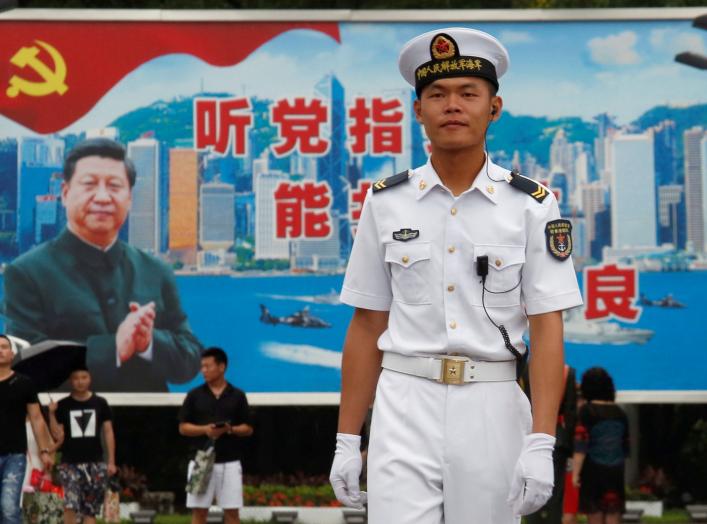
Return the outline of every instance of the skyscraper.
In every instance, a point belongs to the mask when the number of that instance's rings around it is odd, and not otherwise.
[[[234,244],[235,226],[235,185],[216,182],[201,184],[200,190],[199,223],[199,239],[201,247],[205,250],[229,249]]]
[[[558,202],[560,213],[564,216],[569,214],[569,197],[570,195],[568,186],[569,186],[567,174],[560,169],[557,165],[550,174],[549,185],[550,189],[556,193],[558,197]]]
[[[53,238],[59,233],[62,222],[61,216],[66,216],[60,203],[60,199],[57,195],[49,194],[36,196],[35,221],[35,236],[34,240],[35,244],[39,244]]]
[[[606,188],[599,182],[587,184],[583,184],[579,189],[581,196],[581,205],[585,218],[585,243],[584,252],[587,256],[591,256],[596,259],[601,259],[596,254],[601,252],[601,246],[609,244],[609,238],[599,238],[597,227],[597,218],[598,214],[606,210]],[[597,246],[595,249],[592,248],[593,244]]]
[[[136,182],[132,191],[132,206],[129,218],[128,238],[131,245],[151,253],[158,253],[160,245],[160,213],[159,154],[159,142],[152,138],[141,138],[128,143],[128,157],[135,163],[136,173]]]
[[[36,244],[35,223],[37,196],[47,194],[49,190],[49,184],[53,174],[57,172],[62,172],[64,153],[64,143],[61,139],[49,137],[23,137],[18,140],[17,174],[18,178],[17,189],[18,216],[17,223],[17,239],[20,254],[25,252]]]
[[[18,145],[16,140],[12,139],[0,140],[0,231],[5,232],[16,231],[17,188],[18,176]]]
[[[607,145],[606,138],[612,134],[616,127],[612,117],[606,113],[602,113],[595,116],[594,119],[597,123],[597,137],[594,143],[594,156],[596,163],[596,173],[599,179],[606,182],[605,172],[607,171],[608,165],[606,155],[606,147]]]
[[[683,186],[674,184],[676,185],[662,185],[658,187],[658,231],[660,244],[669,243],[676,247],[681,249],[685,247],[685,243],[684,210],[685,212]]]
[[[170,149],[169,154],[170,171],[169,198],[169,250],[172,258],[190,265],[196,264],[196,255],[198,247],[198,219],[199,197],[199,153],[193,149]]]
[[[170,145],[165,141],[160,141],[159,146],[158,175],[158,203],[160,204],[158,208],[158,249],[160,253],[166,253],[169,247],[169,214],[170,210],[169,201],[170,177],[170,164],[169,151]]]
[[[411,168],[416,168],[424,165],[427,161],[427,152],[425,149],[425,138],[424,138],[422,125],[416,119],[411,116],[409,119],[411,141]],[[410,105],[412,106],[417,98],[417,96],[413,90],[410,90]]]
[[[665,120],[653,128],[656,177],[656,185],[659,186],[677,184],[677,169],[676,160],[677,146],[676,125],[674,121],[670,120]]]
[[[324,126],[322,137],[329,141],[329,149],[327,153],[318,159],[318,181],[327,181],[332,193],[332,200],[331,213],[338,218],[338,231],[340,243],[340,254],[343,259],[347,259],[350,251],[352,241],[348,215],[348,186],[346,177],[347,151],[346,143],[347,135],[347,120],[344,88],[338,79],[333,75],[327,75],[315,85],[315,95],[324,99],[330,110],[328,125]]]
[[[642,134],[616,134],[611,141],[611,216],[612,248],[637,247],[656,247],[656,208],[653,139],[651,132]]]
[[[252,192],[235,193],[235,237],[237,242],[242,242],[255,237],[255,194]]]
[[[276,215],[274,193],[279,183],[290,179],[287,175],[278,171],[273,171],[266,173],[261,173],[256,180],[255,187],[256,216],[255,227],[255,259],[289,259],[289,240],[276,238]]]
[[[590,182],[590,159],[588,151],[582,151],[576,156],[575,163],[575,168],[574,187],[570,195],[569,202],[571,206],[581,209],[582,202],[580,188],[584,185]]]
[[[705,240],[707,213],[705,209],[707,202],[705,192],[707,188],[707,182],[705,178],[707,170],[704,164],[704,142],[705,132],[702,127],[697,126],[683,132],[684,150],[684,169],[685,181],[687,241],[696,252],[704,252],[707,245]]]
[[[559,170],[567,175],[569,188],[570,190],[574,187],[571,181],[574,177],[575,157],[575,146],[567,140],[564,129],[560,128],[556,133],[550,148],[550,171]]]

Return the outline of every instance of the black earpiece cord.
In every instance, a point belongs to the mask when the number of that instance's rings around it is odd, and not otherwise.
[[[512,345],[507,330],[503,324],[496,324],[494,320],[491,317],[485,305],[485,292],[497,294],[509,292],[517,288],[520,284],[522,280],[522,275],[517,284],[508,290],[502,291],[491,291],[486,289],[485,283],[488,272],[488,256],[477,256],[477,274],[481,277],[482,289],[482,306],[486,315],[491,323],[499,330],[504,341],[504,345],[514,356],[519,362],[524,356]]]

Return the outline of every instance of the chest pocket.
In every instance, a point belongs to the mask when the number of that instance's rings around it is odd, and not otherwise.
[[[520,304],[521,286],[520,282],[522,268],[525,261],[525,246],[492,245],[488,244],[475,244],[474,249],[474,259],[480,256],[488,256],[489,269],[485,284],[486,290],[484,302],[488,306],[511,306]]]
[[[431,304],[430,280],[431,276],[431,246],[429,242],[419,242],[417,243],[392,243],[386,245],[385,254],[385,261],[390,264],[392,283],[393,300],[414,305]]]

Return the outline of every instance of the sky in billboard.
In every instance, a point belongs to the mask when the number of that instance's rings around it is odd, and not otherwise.
[[[704,102],[704,73],[674,62],[674,54],[685,51],[707,53],[707,39],[687,21],[664,21],[634,22],[617,21],[596,23],[569,22],[557,23],[482,23],[471,26],[494,34],[506,45],[511,56],[511,68],[501,84],[506,109],[517,114],[552,117],[577,116],[588,119],[603,111],[615,115],[620,123],[629,123],[652,106],[667,103],[679,106]],[[274,99],[296,95],[310,95],[315,80],[333,72],[346,87],[349,96],[378,94],[407,87],[397,72],[397,56],[402,45],[415,35],[450,24],[351,24],[341,23],[341,45],[326,35],[307,30],[290,31],[266,43],[243,62],[231,67],[214,67],[190,55],[173,55],[157,58],[139,67],[111,90],[91,112],[66,130],[72,132],[102,126],[136,107],[174,96],[190,96],[202,90],[261,96]],[[11,137],[24,130],[3,118],[2,133]],[[163,83],[166,74],[171,78],[167,86]]]

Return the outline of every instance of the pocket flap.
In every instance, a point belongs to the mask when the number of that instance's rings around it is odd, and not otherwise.
[[[513,265],[525,263],[525,246],[519,246],[498,245],[478,244],[474,245],[474,258],[485,255],[488,256],[488,263],[490,267],[496,270],[502,270]]]
[[[431,246],[429,242],[419,242],[417,243],[391,243],[386,245],[385,254],[385,261],[391,263],[397,264],[407,268],[417,262],[430,259],[431,255]]]

